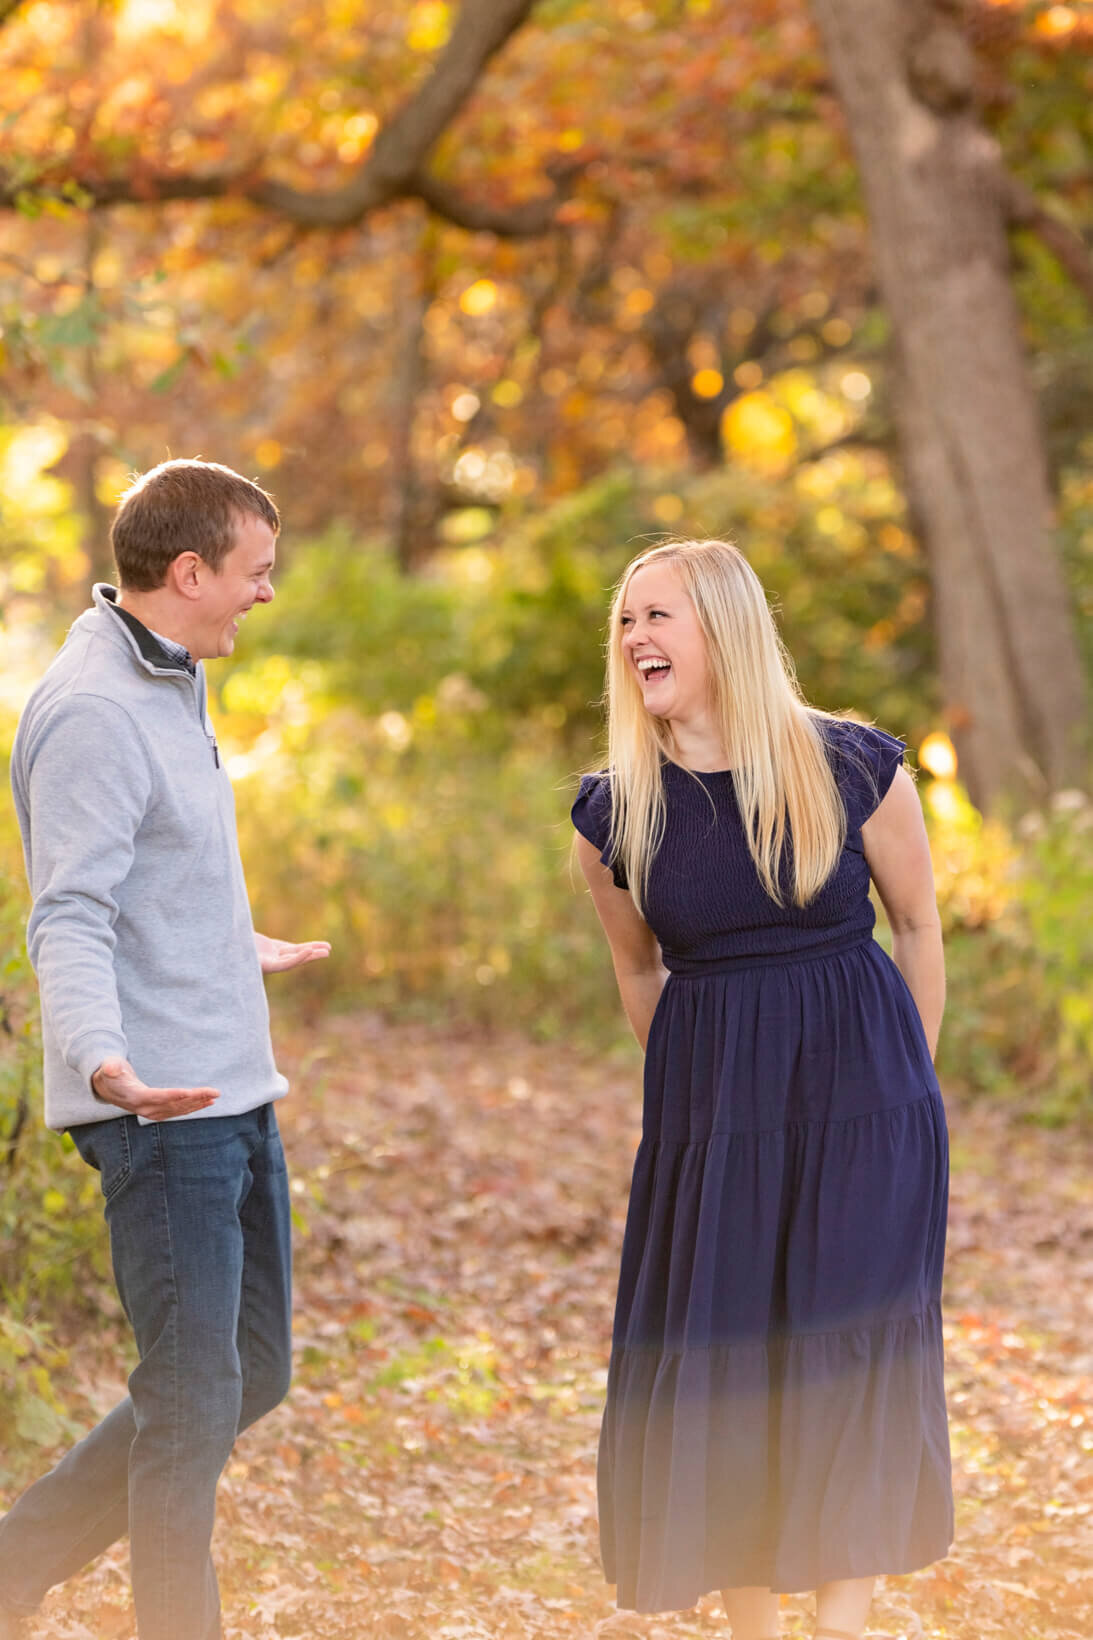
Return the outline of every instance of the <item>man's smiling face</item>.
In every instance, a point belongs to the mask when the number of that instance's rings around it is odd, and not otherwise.
[[[200,651],[191,648],[196,660],[231,656],[241,620],[255,603],[269,603],[274,595],[271,579],[275,561],[276,537],[268,524],[254,515],[240,516],[236,522],[234,543],[217,572],[203,564],[201,577],[202,591],[195,624]]]

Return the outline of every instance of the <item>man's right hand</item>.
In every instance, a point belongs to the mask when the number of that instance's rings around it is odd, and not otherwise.
[[[128,1061],[119,1058],[105,1060],[91,1076],[91,1088],[100,1099],[129,1113],[155,1121],[191,1114],[212,1105],[220,1096],[218,1090],[208,1087],[183,1089],[150,1087],[142,1082]]]

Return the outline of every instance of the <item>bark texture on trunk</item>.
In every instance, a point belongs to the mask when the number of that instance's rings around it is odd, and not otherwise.
[[[997,146],[977,122],[972,104],[973,63],[952,6],[941,0],[812,0],[855,150],[870,218],[879,285],[892,323],[897,369],[897,416],[908,495],[930,561],[943,693],[964,779],[976,803],[988,806],[1005,793],[1027,796],[1081,781],[1085,772],[1086,691],[1062,569],[1051,535],[1053,505],[1035,399],[1022,349],[1006,233],[1006,180]]]
[[[423,475],[414,438],[420,399],[428,383],[425,324],[426,314],[436,294],[435,259],[435,237],[430,223],[410,219],[407,224],[408,242],[414,254],[417,283],[403,290],[403,309],[398,357],[391,383],[390,459],[392,480],[390,496],[390,534],[396,561],[403,575],[413,574],[433,552],[439,508],[435,487]]]

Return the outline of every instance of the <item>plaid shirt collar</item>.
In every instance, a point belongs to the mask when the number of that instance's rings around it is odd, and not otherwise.
[[[151,629],[147,629],[169,658],[177,664],[181,665],[192,675],[196,675],[196,665],[190,653],[185,647],[173,640]]]
[[[149,628],[134,615],[118,603],[115,589],[106,586],[101,589],[103,599],[107,605],[124,624],[128,625],[146,660],[155,661],[155,654],[149,654],[149,640],[153,648],[160,651],[165,661],[174,667],[182,669],[192,676],[196,676],[196,665],[190,653],[183,645]]]

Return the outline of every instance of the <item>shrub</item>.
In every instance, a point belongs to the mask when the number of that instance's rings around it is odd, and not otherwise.
[[[1012,824],[984,820],[956,786],[940,781],[926,792],[949,969],[949,996],[939,1053],[939,1071],[944,1079],[973,1093],[992,1093],[1016,1102],[1029,1117],[1052,1124],[1093,1115],[1093,1002],[1088,981],[1093,968],[1093,928],[1087,910],[1093,899],[1093,807],[1081,792],[1059,792],[1045,811],[1030,813]]]
[[[64,1397],[57,1385],[67,1355],[54,1341],[49,1322],[62,1304],[96,1308],[108,1276],[97,1181],[80,1162],[69,1139],[46,1130],[42,1124],[41,1054],[36,987],[23,942],[26,902],[19,843],[10,807],[0,810],[0,1453],[12,1451],[14,1441],[52,1446],[68,1431]]]

